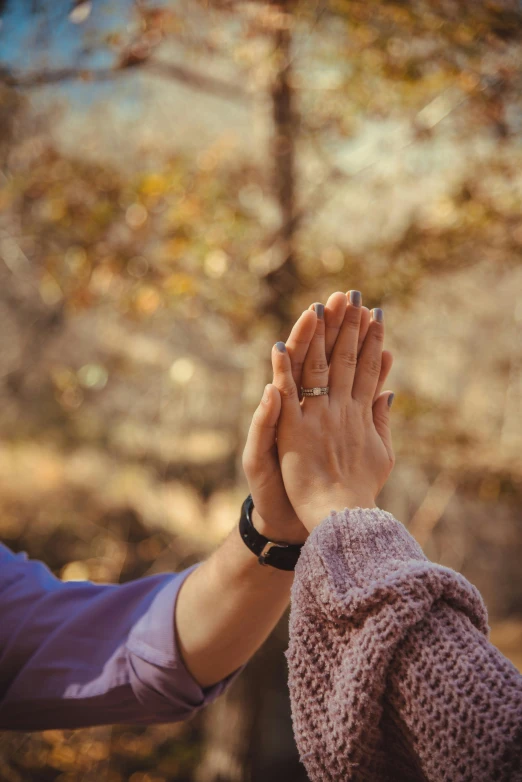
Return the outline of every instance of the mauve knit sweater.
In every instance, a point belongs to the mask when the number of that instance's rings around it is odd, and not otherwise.
[[[522,780],[522,675],[488,640],[487,612],[478,590],[457,572],[430,562],[404,526],[385,510],[357,508],[334,513],[310,534],[296,567],[290,619],[290,641],[287,655],[294,730],[299,752],[311,780],[394,782],[446,781],[457,782],[513,782]]]

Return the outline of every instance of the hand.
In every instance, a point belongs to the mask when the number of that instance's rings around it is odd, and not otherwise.
[[[278,389],[270,383],[266,388],[261,402],[253,417],[243,455],[243,465],[254,502],[253,522],[256,529],[270,539],[277,542],[300,543],[307,539],[308,532],[292,507],[283,483],[276,444],[276,429],[281,409],[281,399]],[[317,316],[313,309],[303,313],[296,323],[286,344],[294,383],[300,389],[303,367],[309,346],[316,332]],[[330,296],[324,310],[326,359],[329,360],[342,325],[347,305],[347,298],[344,293],[336,292]],[[380,393],[393,362],[392,354],[388,351],[382,353],[381,371],[375,396]],[[362,306],[358,345],[358,353],[361,349],[370,323],[370,311]]]
[[[283,343],[277,343],[272,352],[275,384],[280,393],[281,411],[277,436],[277,444],[281,469],[287,494],[297,515],[309,532],[333,511],[349,507],[375,507],[375,500],[395,464],[389,424],[388,392],[378,393],[382,367],[384,332],[381,310],[374,310],[359,358],[360,330],[363,308],[349,302],[333,352],[329,371],[326,355],[325,335],[326,327],[324,318],[317,319],[315,332],[303,366],[303,387],[330,386],[330,396],[306,398],[300,404],[289,353]]]

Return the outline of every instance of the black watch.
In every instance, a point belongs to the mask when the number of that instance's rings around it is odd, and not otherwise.
[[[251,494],[247,496],[242,506],[239,527],[241,538],[247,546],[258,558],[260,565],[268,565],[286,571],[293,571],[299,557],[303,544],[292,544],[280,543],[271,541],[256,530],[252,522],[251,516],[254,505]]]

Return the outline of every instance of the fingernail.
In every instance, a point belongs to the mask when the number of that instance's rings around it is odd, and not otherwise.
[[[351,290],[349,300],[350,298],[350,304],[357,307],[361,306],[361,301],[362,299],[361,292],[356,290]]]
[[[262,400],[265,404],[268,402],[269,398],[269,385],[268,383],[265,387],[262,398]]]
[[[278,351],[282,353],[286,352],[286,346],[284,342],[278,341],[275,346]]]
[[[374,308],[372,311],[374,320],[379,323],[383,323],[384,317],[383,310],[379,308]]]
[[[315,305],[314,303],[314,309],[317,315],[318,319],[322,320],[324,317],[324,305],[320,303],[316,303]]]
[[[393,393],[391,393],[388,398],[388,407],[391,408],[394,398],[395,394]]]

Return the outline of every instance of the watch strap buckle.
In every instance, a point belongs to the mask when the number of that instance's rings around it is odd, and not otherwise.
[[[268,541],[263,548],[259,556],[258,555],[258,560],[259,564],[263,565],[267,564],[266,560],[270,552],[273,547],[280,548],[288,548],[290,544],[278,543],[272,541]]]
[[[303,545],[271,541],[257,531],[252,523],[251,512],[254,506],[251,495],[247,496],[242,506],[239,524],[239,532],[244,543],[256,557],[260,565],[268,565],[284,571],[293,571],[297,562]]]

